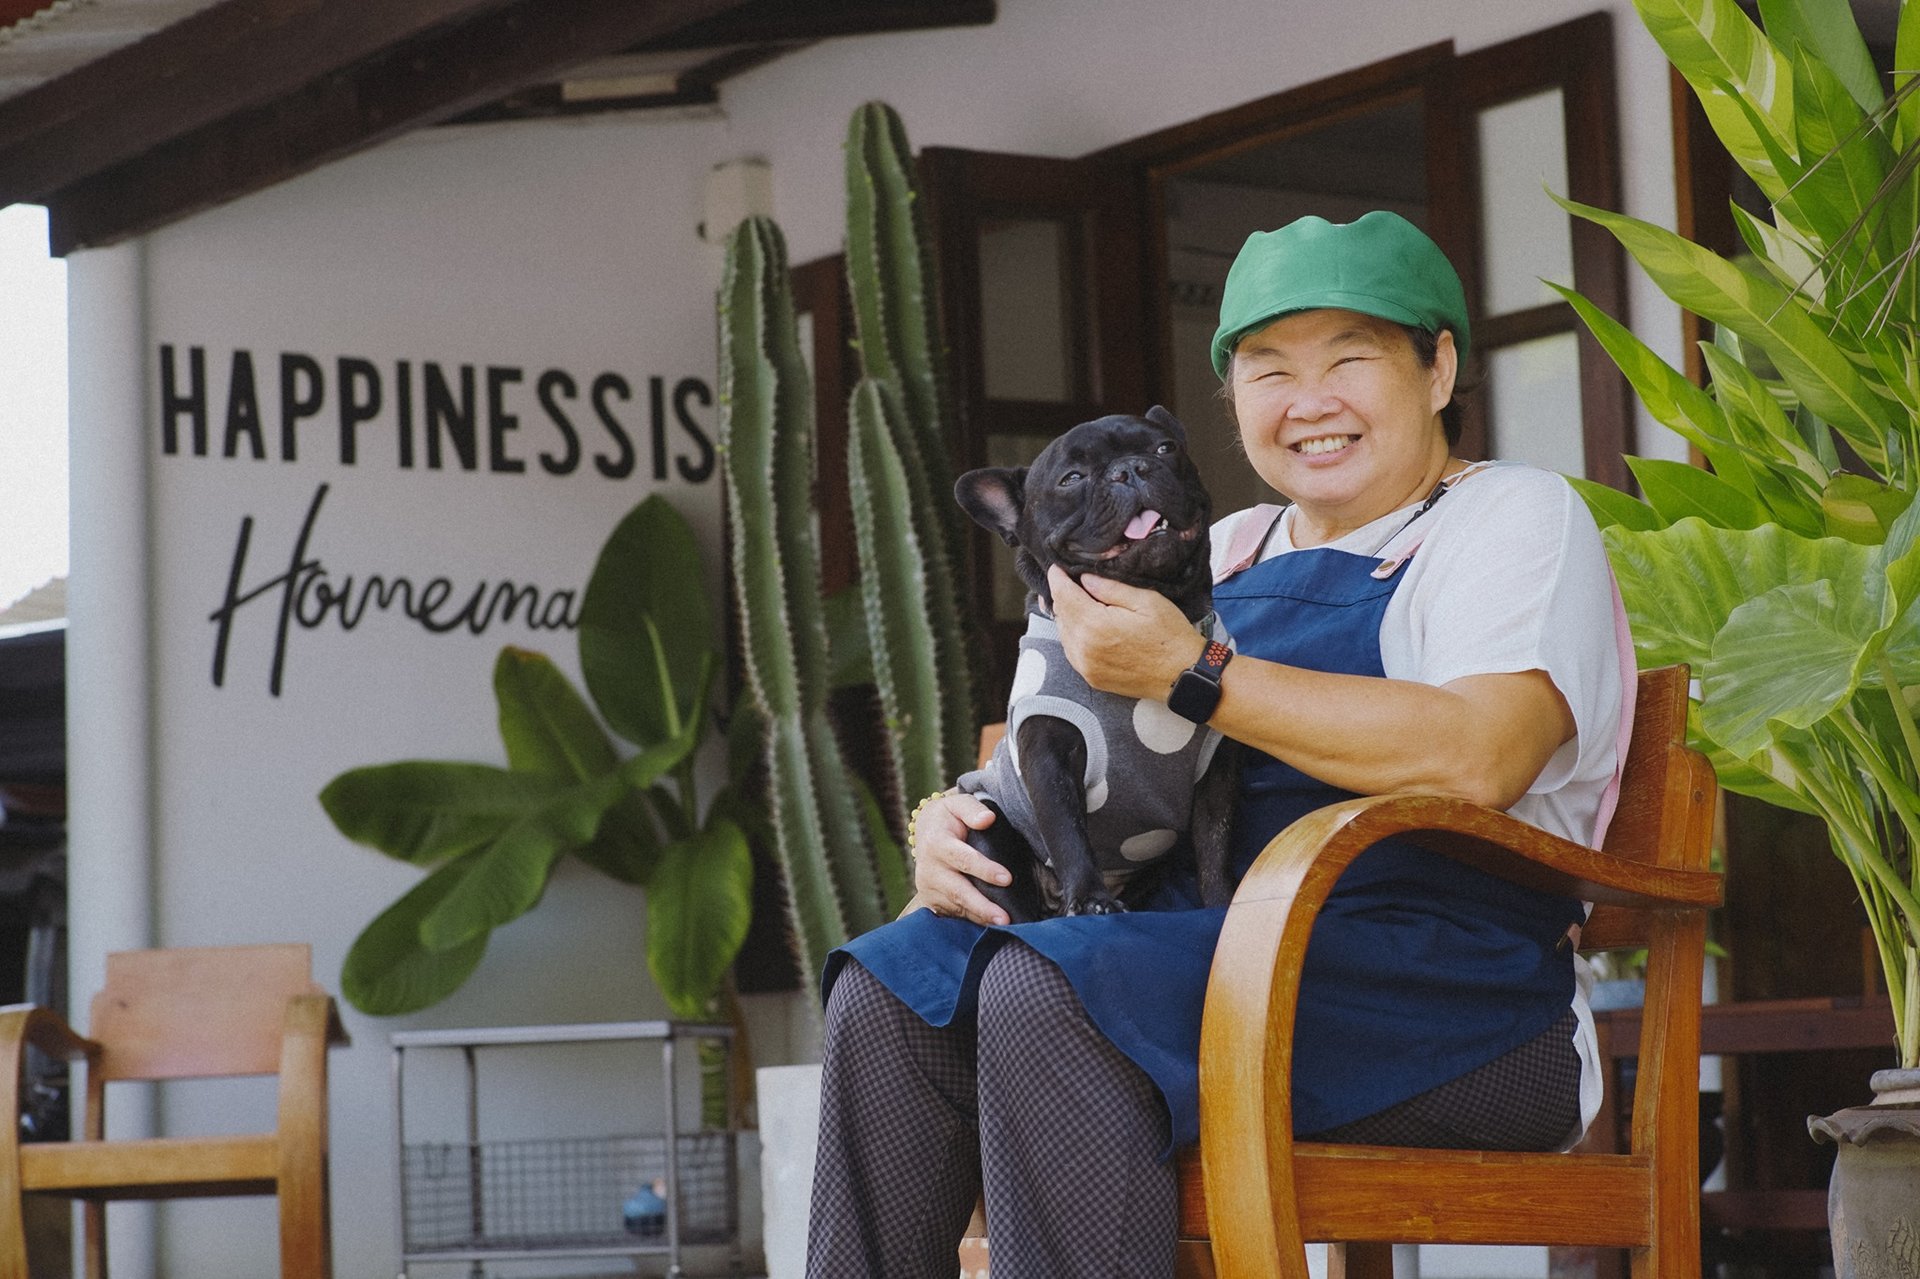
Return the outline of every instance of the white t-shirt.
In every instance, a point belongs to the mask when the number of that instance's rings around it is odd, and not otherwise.
[[[1581,499],[1560,475],[1520,464],[1491,463],[1462,474],[1434,508],[1408,524],[1420,501],[1370,523],[1324,546],[1390,561],[1414,551],[1381,622],[1380,647],[1385,676],[1439,686],[1464,676],[1545,670],[1572,710],[1577,734],[1558,749],[1526,794],[1508,810],[1515,817],[1578,843],[1592,846],[1602,802],[1615,776],[1623,686],[1610,571],[1598,529]],[[1601,1099],[1597,1052],[1586,995],[1591,973],[1576,955],[1576,1044],[1583,1058],[1582,1129],[1591,1121]],[[1262,517],[1257,509],[1226,516],[1211,529],[1216,576],[1224,566],[1242,521]],[[1267,543],[1263,559],[1292,551],[1290,509]]]

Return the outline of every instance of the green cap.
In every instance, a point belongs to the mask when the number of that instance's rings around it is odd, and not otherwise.
[[[1462,365],[1466,359],[1470,339],[1464,290],[1457,274],[1436,243],[1403,217],[1388,211],[1371,211],[1352,223],[1335,224],[1317,216],[1305,216],[1279,229],[1250,235],[1228,273],[1221,304],[1220,324],[1212,343],[1212,364],[1224,380],[1232,350],[1242,337],[1291,312],[1327,308],[1349,310],[1436,333],[1451,329]]]

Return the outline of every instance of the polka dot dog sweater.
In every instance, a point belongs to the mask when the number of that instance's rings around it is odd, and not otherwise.
[[[1087,744],[1085,783],[1089,839],[1110,891],[1117,891],[1134,869],[1166,853],[1189,828],[1196,785],[1219,744],[1220,734],[1175,714],[1160,700],[1126,698],[1091,688],[1069,664],[1052,618],[1030,611],[1010,696],[1006,734],[985,766],[958,779],[961,790],[993,801],[1039,856],[1046,857],[1020,768],[1017,743],[1018,727],[1028,717],[1039,713],[1066,720],[1080,730]],[[1209,613],[1200,632],[1219,642],[1232,643],[1215,616]]]

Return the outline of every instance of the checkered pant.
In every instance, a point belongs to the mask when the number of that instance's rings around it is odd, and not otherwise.
[[[958,1244],[984,1182],[995,1279],[1165,1279],[1173,1273],[1178,1195],[1172,1163],[1159,1158],[1169,1139],[1166,1109],[1150,1079],[1095,1029],[1058,968],[1023,944],[1009,941],[994,955],[981,980],[977,1024],[930,1027],[857,963],[846,964],[833,988],[826,1011],[820,1144],[813,1193],[807,1272],[810,1279],[954,1279]],[[1548,1034],[1468,1076],[1325,1136],[1384,1144],[1549,1150],[1565,1139],[1577,1122],[1578,1063],[1570,1014]]]

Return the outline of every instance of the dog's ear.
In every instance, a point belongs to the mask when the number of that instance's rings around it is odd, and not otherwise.
[[[955,495],[958,502],[977,523],[1000,536],[1010,545],[1018,546],[1017,528],[1024,500],[1024,484],[1029,468],[986,467],[966,472],[955,483]]]
[[[1187,440],[1187,435],[1183,424],[1168,410],[1160,405],[1153,405],[1144,415],[1147,420],[1168,431],[1184,446]]]

